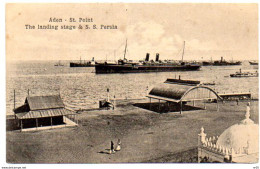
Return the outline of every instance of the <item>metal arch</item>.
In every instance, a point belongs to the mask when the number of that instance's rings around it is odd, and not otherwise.
[[[209,87],[205,86],[196,86],[194,87],[189,89],[184,93],[180,99],[181,102],[183,98],[191,91],[197,88],[204,88],[209,90],[213,92],[217,97],[218,98],[221,100],[223,100],[214,90]]]

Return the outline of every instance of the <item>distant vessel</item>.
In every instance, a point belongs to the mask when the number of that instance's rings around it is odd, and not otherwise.
[[[77,62],[70,62],[70,67],[94,67],[95,65],[94,56],[91,61],[85,62],[84,60],[83,64],[80,57],[80,62],[76,63]]]
[[[240,68],[240,71],[235,73],[236,74],[230,74],[230,77],[258,77],[258,72],[257,71],[255,72],[242,72]]]
[[[159,53],[156,54],[156,58],[155,61],[151,60],[150,62],[149,59],[150,54],[148,53],[146,54],[146,58],[145,60],[141,60],[137,62],[129,61],[125,58],[127,47],[127,40],[126,42],[124,54],[124,59],[119,59],[117,63],[106,63],[108,62],[102,63],[98,63],[95,65],[95,69],[96,73],[132,73],[153,72],[162,72],[183,71],[194,71],[199,70],[201,66],[196,64],[187,63],[183,62],[184,50],[185,46],[185,42],[184,40],[184,44],[181,63],[166,62],[159,60]]]
[[[171,79],[169,78],[163,83],[176,83],[183,84],[187,83],[191,85],[204,85],[206,86],[211,85],[215,85],[215,84],[214,80],[213,82],[209,82],[201,83],[200,81],[188,80],[181,80],[181,78],[179,74],[179,79],[176,79],[176,76],[175,79]]]
[[[258,62],[254,61],[249,61],[250,65],[258,65]]]
[[[226,61],[222,58],[224,57],[221,57],[221,60],[212,62],[211,60],[211,62],[203,61],[202,64],[204,66],[230,66],[237,65],[241,65],[241,62],[240,61],[234,62],[233,61],[231,62]]]
[[[211,85],[215,85],[215,84],[214,80],[213,82],[207,82],[201,84],[208,86]]]
[[[59,62],[54,65],[55,66],[64,66],[64,64],[61,64],[60,60]]]

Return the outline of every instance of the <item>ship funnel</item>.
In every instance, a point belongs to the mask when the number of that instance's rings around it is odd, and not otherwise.
[[[148,53],[147,52],[145,61],[149,61],[149,58],[150,54]]]
[[[159,60],[159,53],[156,53],[156,62],[160,61]]]
[[[92,61],[94,61],[94,57],[92,57]]]
[[[221,62],[223,62],[223,57],[221,57]]]

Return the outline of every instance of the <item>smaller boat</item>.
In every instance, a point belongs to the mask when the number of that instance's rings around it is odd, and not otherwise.
[[[60,60],[59,62],[54,65],[55,66],[64,66],[64,64],[61,64]]]
[[[211,85],[215,85],[215,84],[214,80],[213,82],[208,82],[202,83],[202,85],[211,86]]]
[[[230,74],[230,77],[258,77],[258,71],[254,72],[242,72],[240,68],[240,71],[235,73],[236,74]]]
[[[258,62],[254,61],[249,61],[250,65],[258,65]]]

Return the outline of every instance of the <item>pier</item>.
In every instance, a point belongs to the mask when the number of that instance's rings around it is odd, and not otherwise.
[[[231,93],[217,94],[222,98],[224,99],[222,100],[251,100],[252,98],[251,93],[247,92],[248,93]]]

